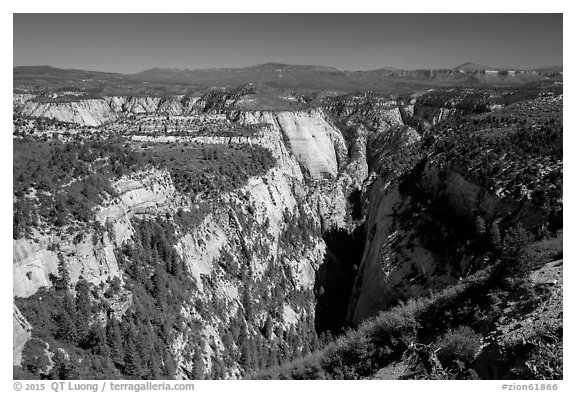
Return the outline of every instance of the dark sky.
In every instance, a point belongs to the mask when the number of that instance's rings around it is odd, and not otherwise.
[[[133,73],[154,67],[167,67],[184,69],[238,67],[273,61],[292,64],[309,64],[333,66],[342,70],[369,70],[387,66],[405,69],[430,68],[451,68],[468,61],[496,67],[527,68],[549,65],[562,65],[562,14],[256,14],[14,14],[14,65],[50,65],[55,67]]]

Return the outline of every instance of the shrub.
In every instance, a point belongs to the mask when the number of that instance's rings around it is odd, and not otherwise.
[[[548,380],[563,379],[563,346],[561,334],[559,335],[546,332],[538,334],[536,338],[528,342],[533,345],[533,349],[529,354],[528,359],[525,363],[526,367],[529,371],[529,379]]]
[[[444,366],[445,367],[450,367],[458,363],[468,364],[474,359],[481,344],[481,336],[476,333],[470,328],[467,326],[461,326],[455,329],[451,329],[441,337],[437,344],[439,348],[437,356]]]
[[[51,364],[46,352],[47,347],[46,343],[41,340],[32,337],[25,345],[23,351],[22,368],[31,373],[37,375],[40,373],[46,372],[47,367]]]

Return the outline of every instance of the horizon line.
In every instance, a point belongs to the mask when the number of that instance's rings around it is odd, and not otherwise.
[[[285,63],[273,61],[260,63],[237,67],[226,67],[196,68],[192,69],[172,67],[153,67],[131,73],[125,73],[114,71],[105,71],[93,69],[71,68],[64,68],[46,64],[28,65],[13,65],[13,70],[19,67],[44,67],[68,71],[82,71],[124,75],[134,75],[152,70],[166,70],[187,72],[202,71],[211,71],[224,70],[241,69],[274,64],[288,66],[311,67],[320,67],[331,68],[341,72],[368,72],[381,70],[385,69],[403,71],[429,71],[454,70],[466,65],[482,65],[486,70],[505,71],[503,70],[518,71],[526,71],[550,68],[563,68],[563,65],[541,65],[537,67],[498,67],[488,66],[481,63],[471,62],[464,62],[453,67],[437,68],[416,68],[412,69],[387,66],[383,66],[378,68],[363,70],[342,70],[337,67],[319,64],[303,64]]]

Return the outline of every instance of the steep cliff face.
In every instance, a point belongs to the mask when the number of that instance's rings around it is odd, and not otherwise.
[[[171,343],[178,378],[190,378],[198,367],[197,352],[201,354],[205,373],[218,372],[220,377],[238,378],[249,365],[239,362],[237,354],[262,340],[268,340],[272,349],[281,353],[277,345],[286,345],[288,339],[302,342],[292,349],[297,352],[309,347],[314,333],[315,301],[313,293],[318,268],[327,250],[319,229],[334,215],[330,209],[337,209],[341,224],[345,222],[346,188],[361,181],[355,174],[365,175],[366,170],[356,168],[346,175],[346,187],[339,183],[330,186],[333,198],[324,194],[320,187],[328,187],[320,173],[328,171],[335,177],[340,169],[337,163],[349,154],[342,136],[320,110],[303,113],[245,112],[231,114],[239,124],[267,124],[253,137],[162,137],[158,138],[138,137],[133,139],[170,142],[189,142],[215,145],[233,143],[259,145],[270,150],[278,164],[264,175],[250,178],[244,187],[219,195],[216,200],[200,202],[176,191],[169,173],[164,170],[149,169],[118,178],[113,184],[117,197],[105,201],[95,211],[99,228],[89,228],[80,241],[74,232],[67,236],[44,236],[16,241],[14,262],[15,296],[26,298],[34,295],[39,287],[51,287],[50,275],[57,277],[62,263],[69,269],[72,286],[82,278],[91,284],[106,289],[115,276],[125,285],[127,256],[117,257],[127,247],[136,247],[142,234],[140,220],[169,223],[176,230],[174,249],[185,264],[197,290],[188,294],[180,310],[185,322]],[[199,222],[185,225],[178,219],[180,212],[199,212],[198,202],[210,205]],[[241,341],[228,342],[227,333],[231,325],[246,327]],[[160,103],[152,101],[128,108],[119,100],[114,103],[118,110],[149,110]],[[355,148],[356,167],[365,155],[361,137]],[[131,308],[129,300],[114,317],[119,318]],[[20,357],[24,343],[14,347],[15,359]],[[14,322],[23,343],[27,337]],[[229,365],[222,376],[221,363]]]
[[[120,275],[114,252],[114,247],[121,244],[131,237],[132,229],[129,220],[136,215],[156,214],[163,211],[172,210],[178,201],[174,196],[174,188],[169,175],[166,171],[151,170],[124,177],[118,180],[115,184],[119,197],[108,201],[96,211],[96,219],[104,229],[98,232],[90,232],[79,241],[75,233],[62,236],[37,234],[31,239],[16,239],[13,244],[13,261],[14,295],[24,297],[32,295],[41,287],[51,287],[50,274],[57,276],[59,258],[64,257],[70,271],[72,283],[76,282],[80,276],[96,285],[102,281]]]
[[[23,115],[32,117],[49,118],[64,122],[74,123],[83,126],[97,126],[116,119],[117,117],[116,113],[112,111],[108,102],[102,99],[89,99],[85,100],[68,102],[39,102],[31,100],[25,102],[21,110]]]
[[[24,346],[31,336],[32,327],[21,313],[17,306],[13,304],[13,365],[20,365],[22,358],[22,353]]]
[[[268,112],[256,111],[231,113],[230,118],[241,124],[266,124],[267,126],[258,137],[253,138],[253,142],[258,143],[274,152],[281,168],[299,179],[307,179],[308,198],[316,208],[322,218],[322,228],[341,227],[346,226],[349,220],[346,216],[350,208],[348,198],[353,189],[359,189],[367,175],[366,152],[366,132],[362,129],[357,130],[350,142],[346,142],[341,130],[334,125],[325,111],[321,109],[297,112]],[[325,181],[330,177],[335,181]]]
[[[275,143],[282,141],[299,163],[313,179],[322,179],[328,177],[336,178],[339,171],[339,157],[347,154],[347,147],[339,130],[327,120],[327,116],[322,110],[316,109],[310,111],[288,112],[264,112],[260,111],[244,112],[234,112],[228,117],[242,124],[264,124],[268,125],[265,135],[271,133],[282,138]],[[282,153],[281,157],[286,156]]]
[[[462,116],[466,110],[455,106],[464,105],[460,96],[459,101],[422,101],[413,98],[408,105],[401,102],[403,120],[412,126],[394,127],[373,136],[369,145],[368,162],[376,180],[372,183],[366,196],[367,201],[366,242],[363,256],[349,305],[348,320],[355,325],[402,300],[423,295],[430,290],[437,290],[448,286],[474,271],[484,267],[491,257],[485,248],[487,235],[477,233],[491,230],[492,242],[499,242],[503,229],[519,224],[530,230],[544,227],[549,213],[545,207],[531,199],[503,193],[496,187],[488,187],[486,181],[489,175],[479,176],[463,164],[455,164],[456,160],[446,162],[434,151],[427,151],[421,147],[432,131],[431,127],[455,116]]]
[[[192,379],[200,371],[219,378],[238,378],[254,367],[277,364],[280,353],[284,360],[313,349],[316,331],[339,330],[347,324],[357,325],[400,301],[448,287],[474,271],[484,268],[487,262],[469,233],[479,217],[488,225],[522,222],[527,229],[541,225],[546,213],[527,200],[520,202],[479,184],[464,168],[432,159],[424,148],[433,126],[464,113],[451,102],[420,102],[417,95],[405,101],[367,95],[327,100],[319,108],[296,111],[248,111],[235,109],[234,96],[158,98],[113,97],[75,102],[43,102],[17,98],[25,114],[96,126],[129,114],[195,114],[200,117],[216,113],[239,126],[253,126],[254,134],[231,136],[205,135],[128,135],[129,142],[206,145],[248,145],[268,148],[277,164],[260,175],[251,176],[241,187],[206,198],[179,192],[168,170],[149,168],[113,180],[117,196],[100,204],[95,211],[98,224],[79,237],[75,232],[64,235],[37,235],[14,241],[14,296],[32,298],[40,287],[50,287],[63,264],[69,271],[72,285],[82,279],[104,292],[116,276],[124,292],[143,284],[132,277],[134,260],[181,260],[193,284],[185,290],[177,309],[177,325],[168,342],[175,361],[175,377]],[[20,361],[22,348],[34,330],[16,307],[14,314],[14,361]],[[138,309],[128,295],[112,318],[119,318]],[[260,348],[270,348],[269,359],[253,359],[249,353],[261,353]],[[152,242],[151,228],[160,233],[161,242]]]
[[[545,211],[535,206],[529,201],[519,203],[511,198],[502,198],[469,180],[455,168],[438,168],[428,163],[416,171],[418,175],[414,179],[399,181],[391,177],[380,177],[372,185],[368,195],[369,205],[366,227],[367,238],[364,253],[351,299],[348,317],[351,323],[356,325],[401,300],[424,295],[430,290],[436,290],[449,286],[471,271],[483,267],[485,262],[474,247],[476,235],[473,229],[478,216],[489,225],[498,226],[500,222],[513,223],[522,223],[525,228],[533,228],[543,223],[547,217]]]
[[[326,177],[335,178],[338,172],[338,166],[336,156],[334,149],[334,144],[331,139],[340,135],[336,130],[327,123],[317,113],[305,114],[279,113],[276,117],[279,124],[283,131],[292,152],[297,158],[301,164],[307,168],[311,176],[316,179]]]
[[[477,217],[481,217],[488,222],[492,222],[496,220],[503,220],[518,223],[522,223],[525,228],[533,228],[543,223],[546,219],[546,210],[536,206],[532,201],[526,199],[519,201],[512,197],[505,197],[493,191],[489,191],[472,180],[463,170],[453,166],[441,167],[428,163],[424,169],[420,181],[420,187],[433,198],[446,200],[448,204],[455,213],[472,221]]]
[[[63,264],[69,272],[72,286],[82,277],[94,286],[117,277],[122,278],[122,272],[116,259],[115,249],[130,239],[133,233],[130,219],[137,215],[154,215],[172,208],[178,199],[172,197],[175,191],[168,172],[151,170],[120,178],[114,185],[118,193],[118,198],[108,201],[96,211],[96,219],[101,225],[99,230],[90,230],[78,240],[77,233],[65,233],[60,235],[36,233],[31,239],[24,238],[13,241],[13,264],[14,296],[26,298],[36,293],[40,287],[52,287],[51,276],[58,277],[58,267]],[[14,347],[14,357],[20,358],[24,344]],[[26,320],[20,315],[21,322]]]
[[[178,115],[200,111],[202,107],[197,105],[199,98],[170,97],[172,98],[149,97],[106,96],[101,98],[65,100],[36,99],[30,95],[14,95],[14,106],[18,108],[24,116],[43,118],[48,118],[79,125],[96,127],[115,120],[127,114],[157,114]]]
[[[213,362],[223,359],[223,352],[240,351],[239,347],[230,348],[221,343],[232,321],[242,315],[247,326],[247,337],[259,337],[262,326],[269,318],[277,334],[292,329],[309,331],[305,325],[314,320],[314,301],[312,296],[302,294],[312,292],[317,268],[324,254],[325,247],[319,232],[320,220],[316,208],[308,203],[305,183],[280,168],[274,168],[264,176],[250,179],[245,187],[221,196],[218,208],[207,214],[199,224],[190,228],[178,227],[176,221],[170,221],[178,228],[177,243],[174,247],[182,259],[199,290],[189,294],[182,311],[188,318],[186,325],[172,344],[179,378],[188,378],[194,366],[190,355],[192,343],[196,343],[201,335],[206,371],[212,370]],[[148,171],[121,178],[114,184],[120,196],[99,209],[97,217],[104,230],[89,233],[86,239],[76,244],[64,238],[42,238],[36,241],[22,240],[15,242],[14,274],[16,297],[30,297],[41,287],[51,287],[49,275],[58,276],[59,258],[68,266],[72,285],[82,277],[95,286],[125,274],[114,253],[124,245],[132,243],[134,236],[133,219],[157,219],[158,214],[172,216],[178,209],[193,210],[195,205],[187,198],[174,192],[174,188],[169,175],[161,171]],[[27,326],[24,318],[15,314],[14,328],[18,343],[14,347],[14,357],[19,360],[25,343],[30,335],[23,326]],[[231,378],[240,376],[241,369],[238,364],[227,369],[227,377]],[[288,298],[270,297],[270,292],[277,293],[278,280],[285,282],[281,290]],[[244,296],[255,296],[253,292],[263,293],[264,298],[250,300],[250,317]],[[291,225],[299,222],[308,222],[302,228],[308,232],[302,233]],[[230,271],[245,271],[248,277],[241,280]],[[276,299],[274,310],[264,299]],[[211,313],[206,311],[215,304],[219,304]],[[269,275],[278,272],[274,279]]]
[[[324,254],[325,247],[318,231],[300,239],[301,247],[286,238],[291,223],[309,219],[308,230],[319,226],[319,218],[314,208],[307,202],[304,184],[275,167],[263,177],[250,179],[245,187],[222,197],[220,208],[207,216],[199,226],[181,238],[177,247],[200,288],[185,306],[185,313],[197,324],[201,324],[202,349],[206,370],[213,370],[215,362],[225,361],[229,353],[241,350],[239,342],[232,348],[227,348],[223,340],[234,319],[241,318],[247,326],[248,341],[260,338],[260,330],[269,319],[274,331],[288,331],[292,328],[299,330],[314,318],[314,299],[310,298],[295,301],[291,294],[311,293],[314,284],[315,274]],[[196,366],[187,354],[191,351],[190,342],[198,341],[198,331],[190,325],[190,329],[185,329],[175,342],[173,348],[180,367],[180,378],[191,374]],[[282,289],[286,297],[273,305],[266,300],[274,297],[282,280],[287,280],[288,285]],[[226,371],[226,378],[240,377],[241,365],[235,364]],[[247,278],[240,280],[229,272],[245,270],[249,272]],[[200,307],[219,303],[209,313]],[[271,276],[272,271],[277,271],[278,277]],[[257,293],[263,294],[265,298],[259,299]],[[247,304],[246,296],[251,298]]]
[[[369,197],[370,202],[366,225],[367,236],[359,271],[351,297],[348,318],[353,325],[357,325],[367,318],[373,316],[400,300],[425,294],[428,290],[442,288],[457,280],[456,274],[448,264],[438,260],[428,248],[422,238],[427,235],[420,232],[413,222],[414,207],[409,196],[401,194],[398,185],[380,178],[372,186]],[[406,222],[406,217],[410,217]]]
[[[369,94],[363,94],[344,97],[330,98],[324,100],[323,107],[328,111],[341,123],[348,127],[353,127],[361,124],[372,131],[385,131],[391,128],[404,125],[402,114],[402,107],[394,100],[387,97],[382,97]]]
[[[58,258],[56,252],[47,250],[48,242],[36,242],[26,239],[20,239],[13,242],[13,264],[14,296],[29,296],[36,292],[39,287],[46,286],[50,286],[49,275],[54,274],[57,270]]]

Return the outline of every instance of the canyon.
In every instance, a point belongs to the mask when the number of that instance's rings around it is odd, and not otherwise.
[[[135,276],[130,273],[140,248],[146,252],[146,239],[153,238],[156,227],[170,243],[170,253],[151,246],[153,259],[164,253],[182,262],[191,284],[178,305],[178,319],[168,337],[170,355],[162,355],[163,371],[172,360],[174,370],[161,374],[180,379],[215,378],[242,378],[279,365],[295,362],[334,344],[328,336],[345,334],[346,329],[359,328],[385,311],[435,292],[441,293],[497,263],[500,244],[507,230],[519,224],[533,233],[550,227],[556,237],[561,223],[552,228],[549,218],[562,209],[558,198],[541,203],[536,198],[538,188],[501,171],[492,176],[505,186],[524,190],[522,194],[501,192],[463,162],[449,157],[439,142],[464,118],[486,121],[487,116],[506,116],[508,91],[483,91],[480,99],[475,89],[448,89],[449,98],[432,90],[396,96],[362,93],[325,97],[306,108],[287,110],[283,103],[277,110],[245,106],[258,93],[248,86],[249,93],[225,90],[203,95],[176,95],[169,97],[112,95],[86,98],[61,92],[47,96],[28,92],[14,94],[15,138],[55,139],[65,144],[75,140],[123,137],[122,143],[147,159],[146,152],[181,148],[184,159],[203,153],[202,163],[236,159],[230,147],[244,146],[269,152],[274,162],[257,173],[247,173],[242,185],[210,194],[182,189],[178,170],[149,162],[110,179],[111,189],[91,210],[95,218],[84,224],[73,222],[61,227],[43,221],[13,241],[14,312],[14,365],[22,366],[25,343],[41,339],[50,348],[58,343],[64,353],[73,351],[52,335],[34,336],[39,327],[26,318],[48,292],[54,290],[64,267],[69,273],[69,288],[76,294],[79,283],[89,285],[94,305],[106,297],[109,310],[91,313],[91,324],[123,322],[138,308]],[[551,96],[549,105],[562,106],[562,94],[551,88],[536,89],[515,102],[531,103]],[[563,169],[560,159],[530,173],[534,184]],[[37,372],[47,376],[55,367],[57,350],[50,349],[48,364]],[[35,202],[40,188],[35,184],[17,199]],[[135,375],[115,363],[116,376]],[[498,232],[497,246],[490,241],[488,231]],[[556,298],[560,284],[553,283]],[[489,356],[487,348],[478,358]],[[242,130],[242,136],[229,130]],[[471,94],[476,102],[469,106]]]

